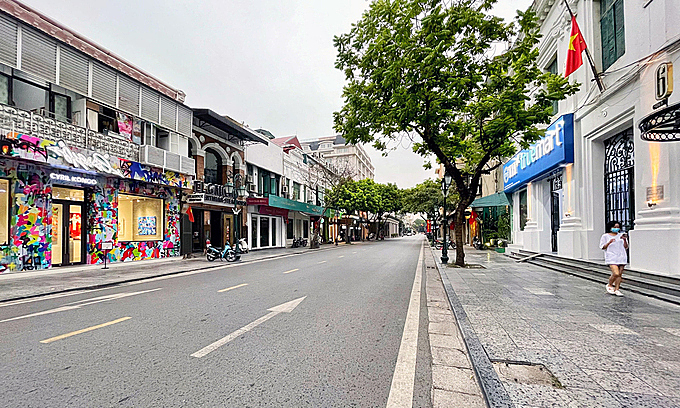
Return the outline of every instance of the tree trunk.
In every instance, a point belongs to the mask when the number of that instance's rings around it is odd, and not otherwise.
[[[459,204],[454,212],[455,232],[456,251],[456,255],[455,264],[458,266],[465,267],[465,257],[463,237],[463,231],[465,223],[465,210],[466,206],[462,206]]]

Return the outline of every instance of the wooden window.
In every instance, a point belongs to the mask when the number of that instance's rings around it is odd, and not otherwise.
[[[557,60],[557,56],[555,56],[553,60],[549,65],[547,69],[548,72],[552,74],[556,74],[558,73]],[[559,101],[556,100],[552,101],[552,115],[556,115],[558,112],[559,107],[558,106],[558,102]]]
[[[600,6],[600,17],[602,50],[602,57],[603,71],[605,71],[620,57],[625,53],[625,40],[623,0],[602,0]]]

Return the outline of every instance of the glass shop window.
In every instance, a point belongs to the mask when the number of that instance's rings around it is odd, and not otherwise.
[[[0,248],[4,246],[9,244],[9,222],[10,208],[9,204],[10,192],[10,187],[9,180],[4,179],[0,179]]]
[[[119,194],[118,201],[118,241],[150,241],[163,239],[164,214],[163,207],[163,200],[160,199]]]
[[[305,220],[303,222],[303,238],[309,238],[309,221]]]
[[[10,103],[10,78],[4,75],[0,75],[0,103],[7,105],[11,104]]]
[[[13,78],[12,85],[12,103],[16,108],[28,111],[37,114],[44,115],[46,109],[49,92],[45,89],[17,78]]]

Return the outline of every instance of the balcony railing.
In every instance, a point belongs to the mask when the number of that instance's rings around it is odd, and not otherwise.
[[[5,132],[14,132],[26,134],[55,142],[61,140],[71,146],[108,154],[115,157],[133,161],[139,161],[140,146],[125,138],[111,134],[106,135],[78,126],[56,120],[0,103],[0,128]]]

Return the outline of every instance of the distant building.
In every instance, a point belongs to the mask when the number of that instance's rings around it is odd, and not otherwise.
[[[347,144],[345,139],[341,135],[322,137],[314,140],[299,142],[304,152],[313,156],[326,159],[341,173],[348,169],[351,170],[351,177],[355,180],[370,179],[374,179],[374,167],[369,156],[361,145],[355,145]]]

